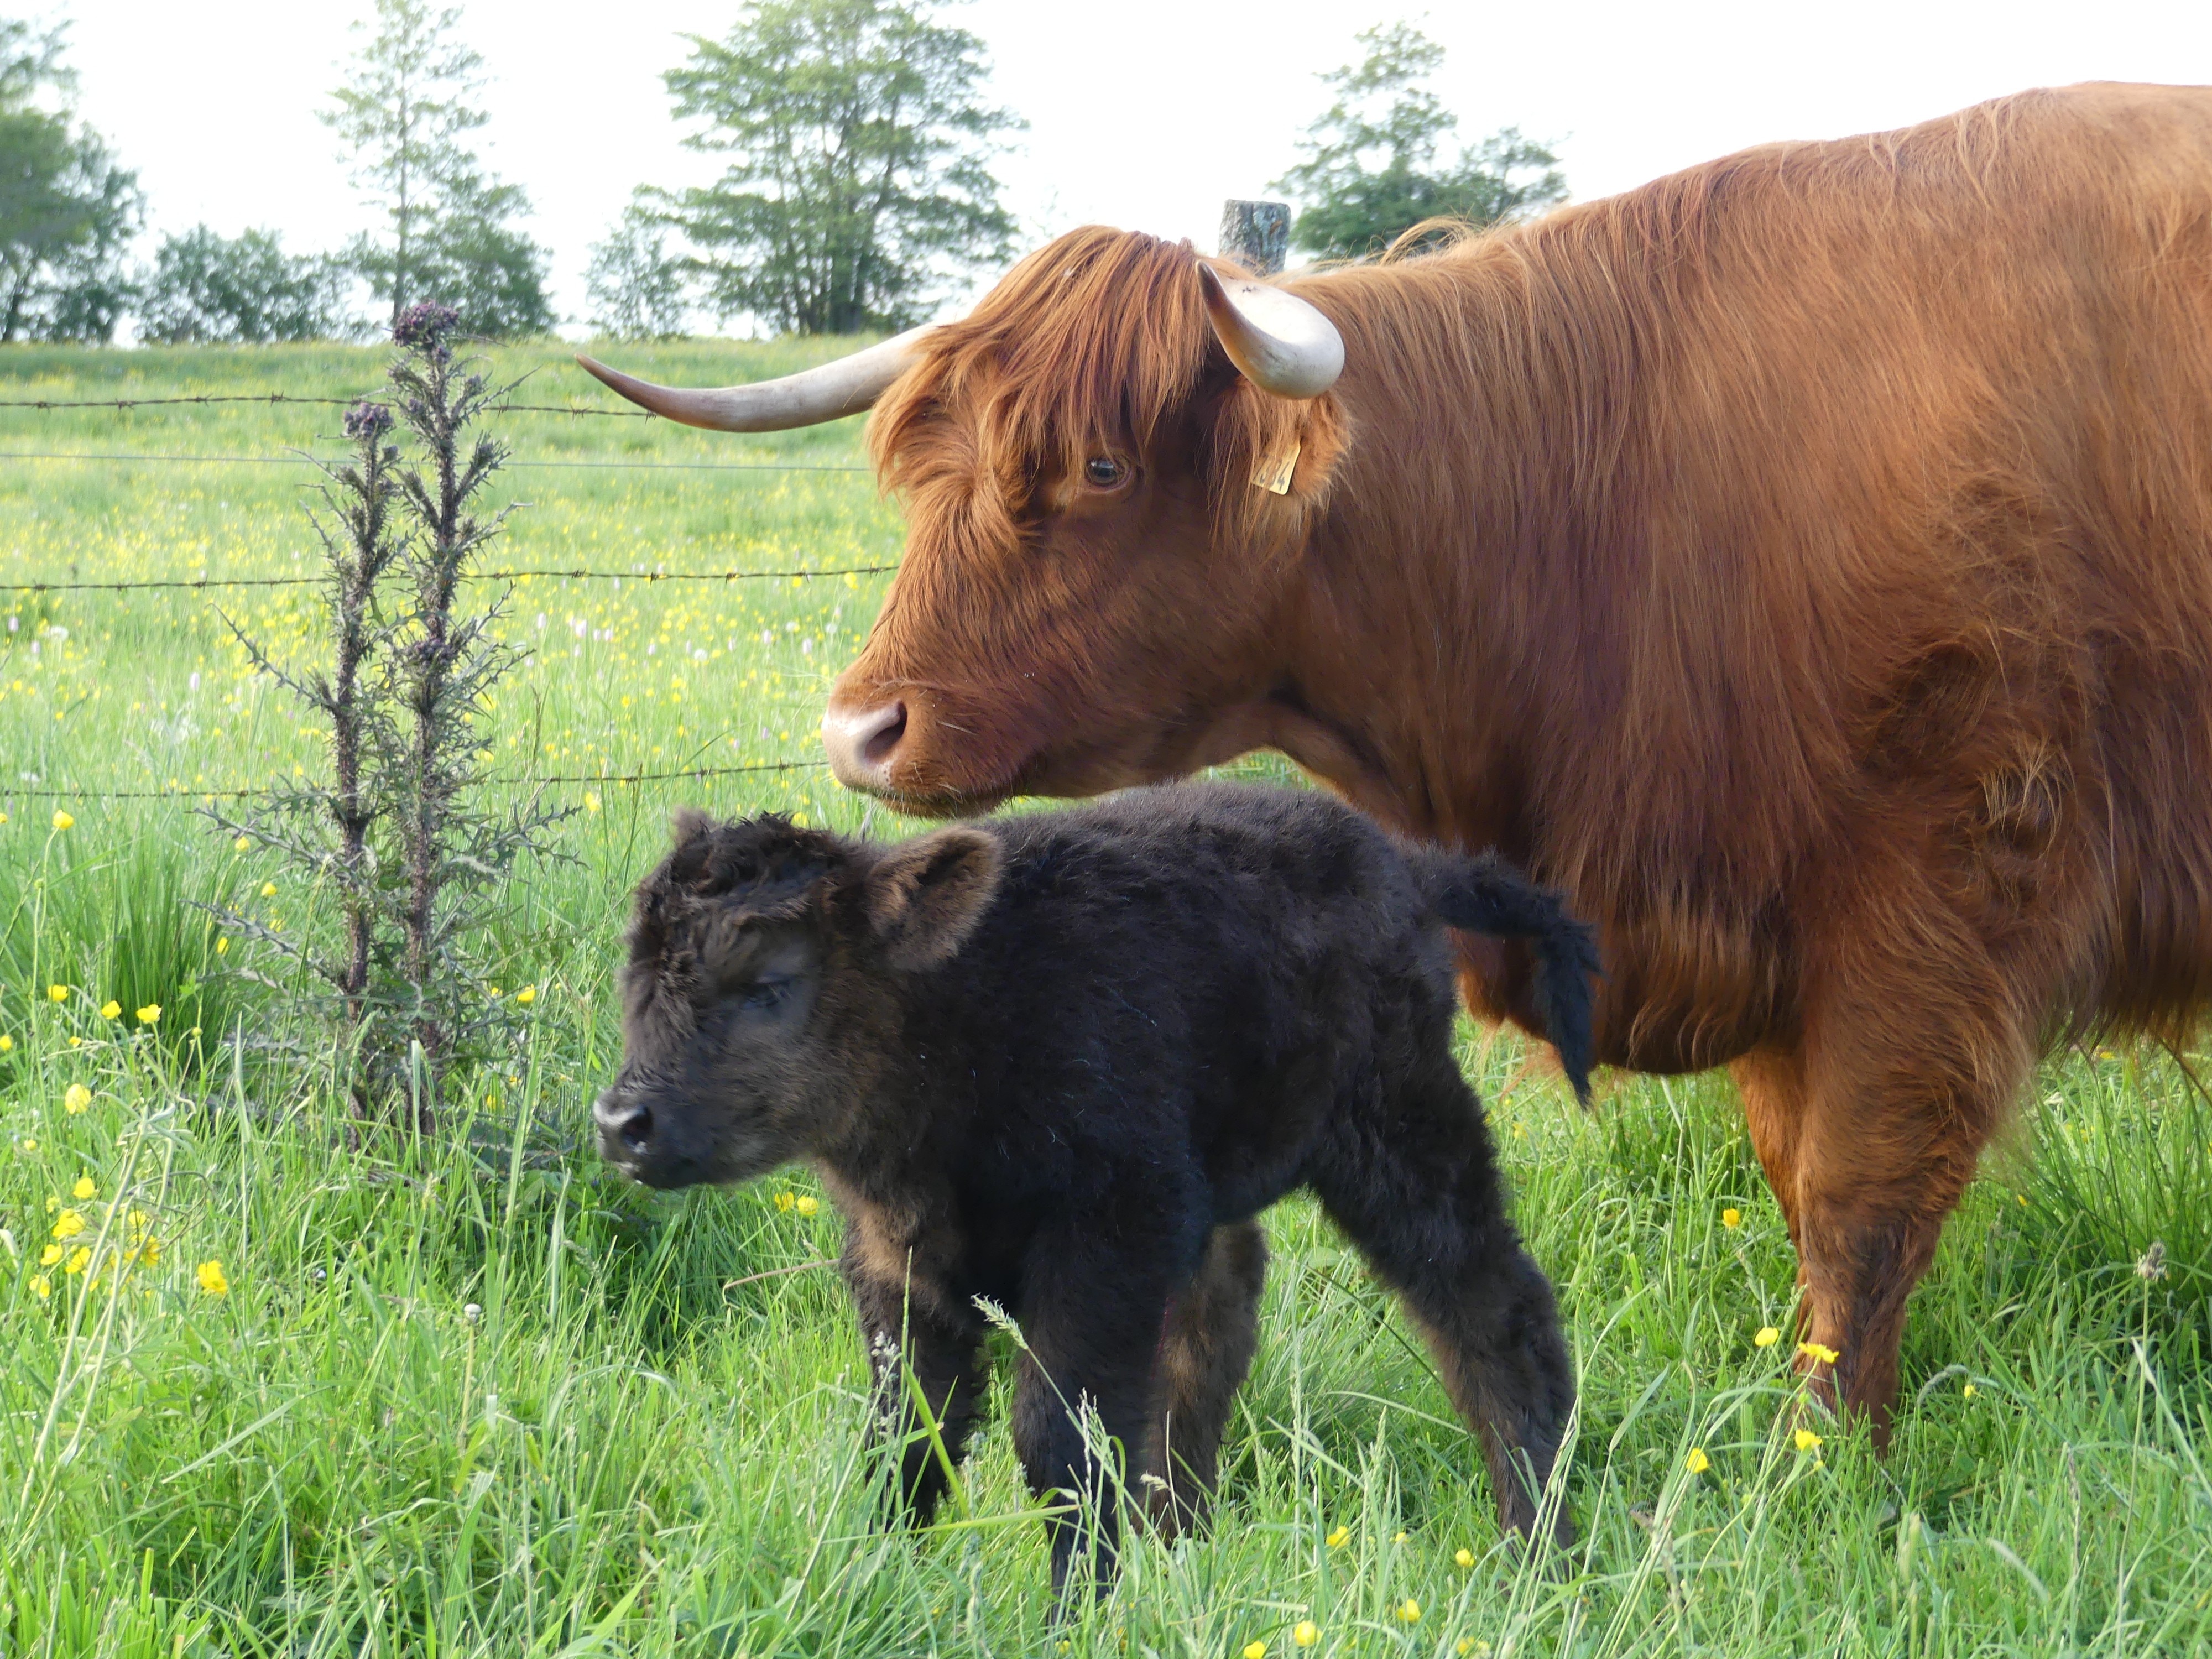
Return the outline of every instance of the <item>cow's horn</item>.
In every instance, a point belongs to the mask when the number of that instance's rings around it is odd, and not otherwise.
[[[742,432],[777,431],[818,424],[868,410],[915,359],[917,343],[933,325],[925,325],[830,362],[772,380],[715,389],[674,388],[640,380],[578,353],[577,362],[627,399],[670,420],[710,429]]]
[[[1316,307],[1284,289],[1238,276],[1224,276],[1202,261],[1199,266],[1206,304],[1215,331],[1231,362],[1248,378],[1267,392],[1290,398],[1309,398],[1318,395],[1335,382],[1344,366],[1344,341],[1334,324]]]

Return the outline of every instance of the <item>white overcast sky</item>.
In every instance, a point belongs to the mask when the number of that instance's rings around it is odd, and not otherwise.
[[[1374,22],[1412,18],[1449,51],[1437,88],[1473,137],[1508,124],[1557,143],[1577,198],[1609,194],[1683,166],[1770,138],[1829,137],[1901,125],[2022,88],[2091,79],[2212,82],[2212,0],[1807,0],[1796,5],[1717,0],[1565,0],[1549,5],[1171,0],[968,0],[945,13],[985,40],[994,64],[994,96],[1030,122],[1000,167],[1031,240],[1092,221],[1212,242],[1224,197],[1260,195],[1293,159],[1296,137],[1326,101],[1314,75],[1354,57],[1353,33]],[[83,113],[141,174],[155,228],[274,227],[295,251],[334,246],[363,222],[331,133],[316,120],[368,0],[70,0],[43,15],[68,21]],[[679,185],[712,176],[713,159],[682,149],[660,76],[685,55],[684,33],[723,34],[738,13],[735,0],[464,0],[464,33],[487,58],[485,160],[533,199],[532,232],[551,246],[556,305],[580,313],[585,258],[638,183]]]

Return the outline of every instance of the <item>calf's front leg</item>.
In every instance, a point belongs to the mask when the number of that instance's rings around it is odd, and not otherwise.
[[[1268,1261],[1265,1231],[1255,1219],[1215,1227],[1197,1276],[1173,1299],[1159,1342],[1155,1414],[1143,1464],[1146,1508],[1154,1524],[1170,1538],[1202,1522],[1215,1487],[1220,1443],[1237,1389],[1244,1379],[1257,1346],[1258,1310]]]
[[[1088,1223],[1076,1217],[1038,1239],[1028,1257],[1020,1323],[1024,1334],[1011,1426],[1031,1493],[1057,1493],[1069,1510],[1047,1518],[1055,1596],[1064,1597],[1070,1572],[1079,1559],[1093,1560],[1095,1591],[1103,1596],[1116,1569],[1124,1472],[1141,1468],[1153,1390],[1153,1364],[1174,1280],[1166,1232],[1117,1215]],[[1157,1257],[1109,1249],[1102,1241],[1120,1238],[1159,1245]],[[1087,1526],[1085,1510],[1097,1519],[1095,1535]]]
[[[898,1497],[915,1520],[926,1525],[950,1484],[947,1465],[957,1468],[980,1417],[987,1382],[982,1364],[985,1323],[970,1306],[950,1302],[933,1284],[905,1276],[896,1279],[870,1259],[856,1231],[849,1231],[842,1266],[856,1306],[875,1385],[869,1432],[871,1443],[899,1446]],[[919,1392],[938,1431],[933,1441],[915,1397]]]

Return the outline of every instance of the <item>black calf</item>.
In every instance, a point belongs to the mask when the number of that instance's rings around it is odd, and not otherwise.
[[[848,1219],[843,1264],[878,1367],[883,1419],[904,1437],[903,1491],[927,1516],[977,1418],[986,1297],[1013,1313],[1026,1340],[1012,1430],[1032,1489],[1097,1490],[1101,1477],[1069,1407],[1090,1402],[1164,1527],[1189,1525],[1205,1509],[1232,1398],[1252,1358],[1267,1251],[1257,1214],[1293,1188],[1310,1187],[1424,1329],[1455,1404],[1482,1437],[1503,1520],[1528,1533],[1574,1397],[1550,1287],[1510,1224],[1482,1110],[1452,1059],[1453,969],[1444,923],[1534,940],[1552,1036],[1578,1092],[1587,1086],[1593,945],[1557,900],[1489,858],[1465,860],[1399,842],[1322,795],[1218,787],[1139,791],[1078,810],[950,829],[893,845],[853,842],[771,817],[725,825],[681,818],[674,852],[640,888],[625,981],[625,1066],[596,1109],[607,1158],[654,1186],[744,1179],[797,1158],[814,1164]],[[913,1429],[902,1352],[940,1427],[944,1454]],[[1052,1531],[1054,1584],[1086,1541],[1065,1521]],[[1096,1546],[1110,1565],[1116,1526],[1109,1503]]]

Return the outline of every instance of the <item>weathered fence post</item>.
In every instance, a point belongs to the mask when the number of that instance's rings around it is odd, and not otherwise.
[[[1223,256],[1233,258],[1255,275],[1265,276],[1278,273],[1284,269],[1291,213],[1285,203],[1231,198],[1224,203],[1218,250]]]

